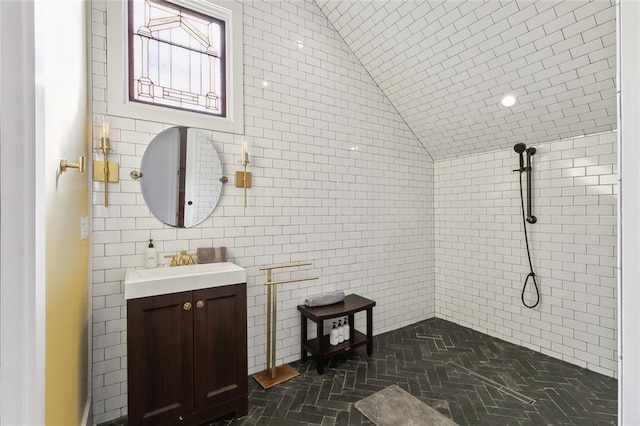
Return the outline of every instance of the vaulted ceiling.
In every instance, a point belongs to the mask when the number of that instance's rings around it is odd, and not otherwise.
[[[349,0],[314,0],[433,158],[438,159],[454,157],[475,150],[487,151],[511,147],[518,142],[531,144],[614,129],[616,125],[616,33],[614,0],[469,1]],[[505,94],[513,94],[518,99],[513,107],[502,106],[501,100]]]

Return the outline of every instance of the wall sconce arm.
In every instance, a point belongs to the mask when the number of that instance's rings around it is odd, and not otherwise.
[[[62,159],[61,158],[59,167],[60,173],[61,173],[65,172],[67,168],[73,168],[77,169],[78,172],[82,173],[85,171],[86,165],[85,157],[83,156],[78,156],[77,159],[77,163],[71,163],[66,160],[67,159]]]

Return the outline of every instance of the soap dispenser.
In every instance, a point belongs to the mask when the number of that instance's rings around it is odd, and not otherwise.
[[[338,329],[338,342],[341,343],[344,341],[344,328],[342,325],[341,320],[339,320],[338,326],[337,331]]]
[[[347,317],[346,319],[345,317],[343,328],[343,332],[344,340],[349,340],[350,338],[350,328]]]
[[[148,247],[145,251],[145,267],[149,269],[152,268],[156,268],[158,265],[158,256],[157,249],[154,247],[152,239],[149,239],[149,243]]]
[[[330,332],[329,337],[329,341],[330,345],[334,346],[338,344],[339,343],[338,332],[335,321],[333,323],[333,327]]]

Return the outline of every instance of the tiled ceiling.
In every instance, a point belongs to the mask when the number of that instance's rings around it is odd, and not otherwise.
[[[314,0],[434,159],[450,158],[477,150],[486,151],[510,147],[517,142],[532,144],[573,136],[610,130],[616,128],[616,102],[615,77],[616,58],[615,9],[610,0],[480,1]],[[510,108],[500,105],[505,93],[517,96],[517,104]]]

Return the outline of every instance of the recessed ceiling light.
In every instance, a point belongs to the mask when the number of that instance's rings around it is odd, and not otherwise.
[[[514,96],[510,95],[505,95],[501,101],[502,105],[508,107],[514,106],[516,102],[516,98]]]

